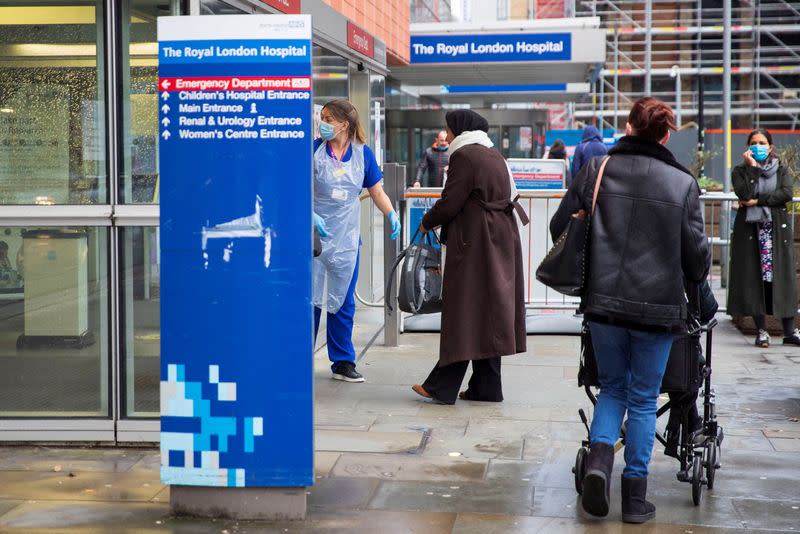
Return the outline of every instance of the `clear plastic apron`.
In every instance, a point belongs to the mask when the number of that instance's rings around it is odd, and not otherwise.
[[[327,152],[327,143],[323,142],[314,154],[314,211],[324,219],[329,236],[322,239],[322,254],[313,260],[312,276],[313,284],[313,305],[331,313],[337,313],[342,306],[354,274],[359,245],[360,231],[359,227],[360,215],[360,207],[359,196],[363,188],[364,176],[364,144],[351,143],[352,153],[350,161],[342,162],[329,156]]]

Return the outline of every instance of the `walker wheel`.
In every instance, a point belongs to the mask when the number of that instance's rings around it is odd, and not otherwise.
[[[693,461],[691,485],[692,483],[692,499],[695,506],[700,504],[702,497],[703,473],[703,464],[701,455],[695,455]]]
[[[709,490],[712,490],[714,486],[715,472],[718,465],[718,446],[715,440],[711,440],[706,450],[706,470],[707,486]]]
[[[587,457],[587,449],[584,447],[580,447],[576,456],[575,465],[572,470],[574,474],[576,492],[581,496],[583,489],[583,479],[585,474]]]

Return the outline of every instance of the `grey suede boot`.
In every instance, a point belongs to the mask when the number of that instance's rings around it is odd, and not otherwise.
[[[609,513],[610,489],[610,476],[612,471],[614,458],[614,446],[602,443],[596,443],[591,445],[587,459],[586,472],[583,481],[583,491],[581,501],[583,509],[588,513],[595,516],[604,517]]]
[[[647,490],[647,477],[635,478],[629,478],[623,476],[621,485],[622,501],[622,518],[624,523],[643,523],[655,517],[656,507],[645,499]]]

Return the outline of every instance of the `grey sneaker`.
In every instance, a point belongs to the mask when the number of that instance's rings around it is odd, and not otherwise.
[[[365,381],[363,376],[355,370],[355,365],[351,362],[339,362],[334,366],[332,378],[338,380],[354,383],[360,383]]]
[[[800,346],[800,329],[795,329],[791,335],[783,338],[783,345],[793,345]]]
[[[768,348],[770,344],[770,337],[768,333],[764,330],[759,329],[757,335],[755,342],[755,346],[763,348]]]

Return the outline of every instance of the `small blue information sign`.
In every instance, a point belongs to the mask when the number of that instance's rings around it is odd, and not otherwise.
[[[303,15],[164,17],[158,19],[161,218],[161,480],[170,484],[227,487],[308,486],[313,483],[313,319],[311,301],[312,230],[311,225],[312,168],[311,18]]]

